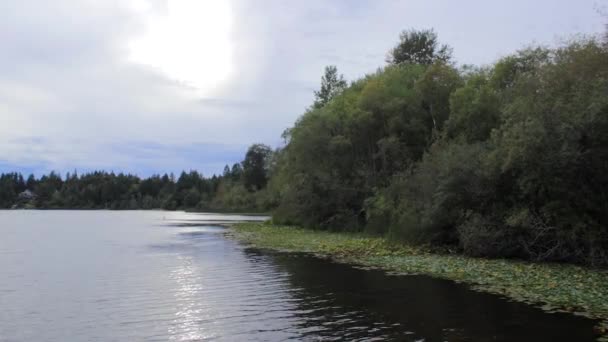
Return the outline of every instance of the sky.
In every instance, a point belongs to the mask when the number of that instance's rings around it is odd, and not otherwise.
[[[293,124],[311,102],[325,65],[336,65],[348,80],[354,80],[384,65],[387,51],[394,46],[401,30],[434,28],[442,42],[452,46],[457,64],[486,65],[523,47],[535,44],[554,46],[577,34],[597,34],[605,29],[607,0],[325,0],[290,1],[282,0],[0,0],[0,172],[15,171],[39,175],[54,170],[61,173],[76,170],[80,172],[98,169],[142,175],[196,169],[207,175],[222,172],[224,165],[240,161],[250,143],[263,143],[276,147],[281,144],[281,133]]]

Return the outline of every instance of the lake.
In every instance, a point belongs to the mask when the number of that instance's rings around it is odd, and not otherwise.
[[[524,304],[511,302],[498,296],[472,291],[465,285],[421,276],[397,276],[378,271],[363,270],[306,255],[261,251],[242,245],[226,236],[226,228],[217,225],[240,220],[260,220],[264,217],[153,211],[0,211],[0,341],[339,341],[593,341],[593,321],[567,314],[550,314]]]

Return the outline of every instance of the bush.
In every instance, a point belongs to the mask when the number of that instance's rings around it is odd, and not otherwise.
[[[483,216],[477,213],[468,213],[466,218],[458,227],[459,244],[465,254],[473,256],[486,257],[514,257],[522,254],[518,245],[518,234],[513,228],[505,227],[495,220]]]

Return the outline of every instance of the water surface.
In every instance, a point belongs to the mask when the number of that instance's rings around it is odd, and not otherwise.
[[[524,304],[510,302],[497,296],[470,291],[465,285],[419,276],[390,276],[378,271],[366,271],[300,254],[269,253],[248,248],[226,237],[225,229],[216,225],[235,220],[259,220],[264,218],[243,216],[141,211],[116,212],[102,211],[0,211],[0,341],[283,341],[287,340],[406,341],[593,341],[593,321],[565,314],[548,314]]]

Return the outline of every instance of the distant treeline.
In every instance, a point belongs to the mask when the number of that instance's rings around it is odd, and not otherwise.
[[[0,208],[76,209],[164,209],[168,210],[185,209],[247,211],[261,211],[270,209],[274,204],[266,201],[264,188],[268,180],[268,161],[273,151],[265,145],[257,144],[250,147],[244,161],[225,168],[224,173],[220,176],[205,177],[197,171],[183,172],[176,178],[173,174],[155,175],[148,178],[141,178],[135,175],[98,171],[79,175],[76,171],[63,177],[53,172],[38,178],[31,175],[26,178],[18,173],[0,174]]]
[[[448,46],[440,44],[433,30],[403,32],[383,68],[348,84],[334,66],[327,67],[313,104],[284,135],[285,146],[273,152],[265,145],[252,145],[243,162],[225,170],[222,176],[206,178],[195,172],[184,173],[176,179],[166,175],[143,179],[100,172],[80,176],[72,175],[63,180],[52,174],[37,180],[13,174],[1,176],[0,206],[12,206],[23,189],[35,189],[35,207],[104,208],[130,208],[273,209],[274,222],[335,231],[363,231],[406,243],[423,244],[477,256],[522,258],[532,260],[566,261],[591,265],[608,265],[608,42],[603,38],[578,38],[556,48],[528,47],[485,67],[456,66]]]

